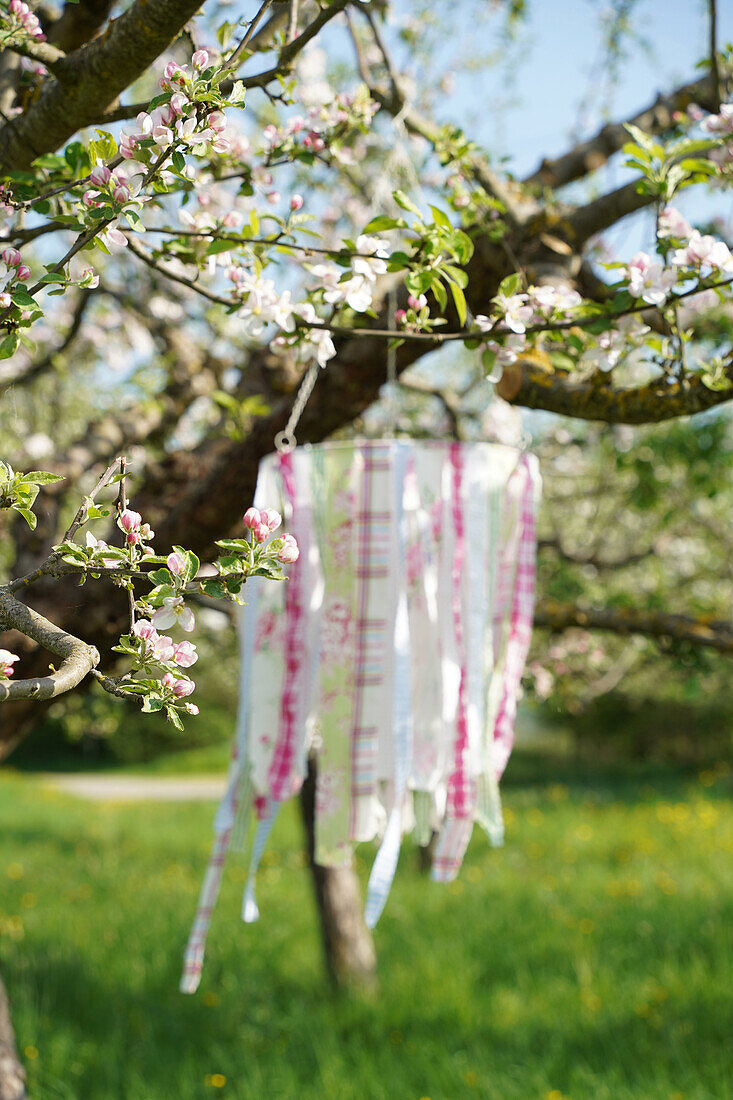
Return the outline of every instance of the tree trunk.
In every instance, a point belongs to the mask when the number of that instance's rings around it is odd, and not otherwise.
[[[10,1016],[10,1004],[0,975],[0,1100],[24,1100],[27,1096],[25,1085],[25,1072],[19,1060],[16,1049],[14,1033]]]
[[[342,989],[368,989],[376,986],[376,956],[373,939],[363,919],[363,906],[358,878],[351,867],[325,867],[315,863],[315,796],[317,768],[315,758],[310,756],[308,774],[301,791],[301,808],[317,906],[319,914],[326,965],[330,978],[336,987]]]

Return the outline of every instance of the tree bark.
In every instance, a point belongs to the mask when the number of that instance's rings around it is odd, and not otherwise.
[[[317,906],[320,920],[326,967],[333,984],[339,989],[370,989],[376,985],[376,955],[372,937],[364,922],[362,900],[358,878],[351,867],[325,867],[315,863],[315,799],[317,768],[315,757],[310,757],[307,776],[301,792],[301,808]]]
[[[0,974],[0,1100],[26,1100],[27,1096],[25,1085],[25,1071],[18,1057],[15,1042],[15,1038],[10,1015],[9,1001]]]

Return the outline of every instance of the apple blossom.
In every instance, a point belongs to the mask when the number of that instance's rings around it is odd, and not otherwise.
[[[19,656],[5,649],[0,649],[0,676],[8,677],[12,676],[14,671],[13,664],[19,660]]]
[[[167,566],[171,573],[178,575],[181,575],[187,567],[188,563],[187,559],[181,553],[174,551],[169,554],[166,560]]]
[[[279,528],[282,522],[282,516],[275,509],[265,509],[260,512],[261,523],[267,525],[269,532],[273,532]]]
[[[528,295],[524,294],[505,295],[501,292],[493,300],[503,315],[504,325],[517,335],[525,332],[526,325],[531,319],[533,311],[528,302]]]
[[[301,195],[296,193],[291,197],[290,202],[290,209],[295,212],[301,209],[303,205],[304,201]]]
[[[162,606],[156,610],[152,617],[152,621],[158,631],[168,629],[177,624],[186,632],[191,632],[195,627],[195,619],[192,611],[186,607],[182,596],[164,598]]]
[[[282,539],[282,546],[278,552],[277,556],[279,561],[286,564],[294,563],[298,558],[300,553],[296,539],[290,534],[285,534]]]
[[[199,49],[192,54],[192,64],[196,69],[203,70],[208,66],[210,58],[207,50],[203,49]]]
[[[174,648],[173,660],[178,665],[185,668],[190,667],[198,661],[198,655],[195,644],[185,640],[176,645]]]
[[[253,507],[249,507],[245,512],[243,518],[243,523],[245,527],[252,529],[258,526],[262,522],[259,510]]]
[[[673,237],[679,239],[686,239],[690,237],[693,231],[691,226],[680,212],[674,207],[666,205],[659,216],[658,223],[658,233],[661,238]]]
[[[648,304],[658,306],[663,304],[676,280],[676,274],[672,269],[663,267],[661,263],[651,261],[647,253],[639,252],[633,257],[628,266],[628,293],[635,298],[639,298]]]
[[[139,619],[132,625],[132,633],[137,637],[146,641],[155,641],[158,637],[158,633],[151,621],[143,619]]]

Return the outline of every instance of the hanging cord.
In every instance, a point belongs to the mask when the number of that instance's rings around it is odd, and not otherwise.
[[[297,444],[295,430],[314,387],[320,368],[317,362],[313,361],[302,379],[290,416],[284,429],[275,436],[274,443],[276,450],[280,453],[287,453],[293,450]]]
[[[386,365],[387,380],[386,411],[386,433],[393,438],[396,432],[397,412],[397,349],[391,340],[387,348]],[[389,317],[389,324],[394,320],[397,304],[397,289],[393,286],[389,289],[387,297]]]

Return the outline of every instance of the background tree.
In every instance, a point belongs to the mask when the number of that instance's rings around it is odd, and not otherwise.
[[[14,469],[43,468],[63,477],[37,497],[33,531],[13,507],[4,512],[1,553],[8,578],[36,571],[103,470],[122,453],[129,455],[135,507],[152,523],[158,547],[184,546],[208,561],[220,536],[234,533],[253,492],[257,464],[286,424],[298,386],[314,355],[326,363],[298,427],[299,441],[318,441],[355,423],[380,395],[392,345],[411,428],[428,408],[429,430],[469,434],[513,432],[513,424],[481,421],[489,396],[483,373],[509,404],[574,418],[569,427],[530,421],[546,454],[550,502],[543,522],[539,622],[554,633],[529,666],[538,693],[581,708],[652,661],[649,637],[685,669],[699,648],[730,653],[733,633],[720,604],[728,597],[725,482],[731,445],[725,406],[733,393],[727,288],[733,266],[723,240],[708,238],[716,198],[729,178],[728,56],[719,50],[715,5],[709,7],[710,50],[701,76],[662,94],[623,125],[612,121],[518,180],[446,117],[439,81],[415,80],[452,15],[419,4],[395,16],[384,3],[265,2],[262,6],[143,2],[28,8],[15,0],[2,6],[0,169],[5,187],[2,408],[3,456]],[[77,588],[74,580],[42,575],[28,592],[28,602],[56,626],[106,654],[125,628],[127,603],[108,581]],[[601,236],[639,211],[648,211],[651,259],[604,267]],[[3,645],[20,654],[24,680],[45,674],[49,658],[5,603]],[[28,699],[3,706],[0,753],[7,755],[38,718],[40,703]],[[624,47],[632,5],[618,4],[604,31],[610,75]],[[497,4],[491,14],[508,50],[521,25],[523,4]],[[691,185],[711,193],[689,225],[667,209]],[[629,180],[613,187],[604,166],[631,162]],[[681,424],[637,430],[705,412],[704,429]],[[463,18],[476,19],[484,6],[466,2]],[[714,662],[698,668],[699,678],[720,676]],[[588,643],[589,630],[605,632],[603,646]]]

